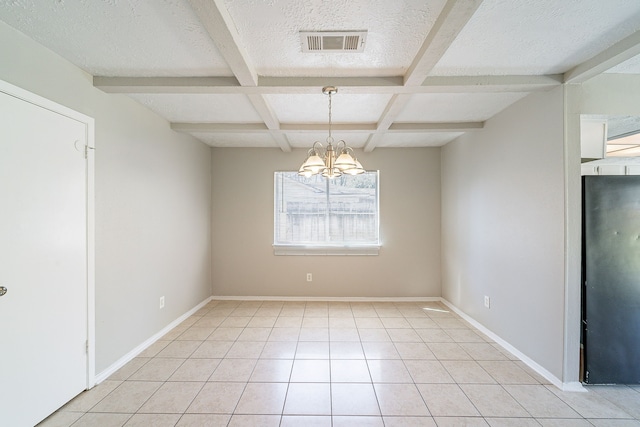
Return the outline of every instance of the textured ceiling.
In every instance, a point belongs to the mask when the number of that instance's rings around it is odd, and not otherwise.
[[[566,82],[579,83],[602,72],[640,74],[640,0],[155,0],[0,0],[0,19],[93,75],[95,86],[109,93],[123,93],[167,119],[175,131],[189,133],[207,144],[222,147],[275,147],[285,150],[310,147],[314,140],[326,141],[329,99],[320,92],[324,85],[337,85],[340,91],[333,98],[334,139],[344,139],[353,147],[370,151],[378,147],[418,147],[441,146],[466,133],[482,128],[484,122],[533,91],[548,90]],[[302,52],[299,31],[368,31],[363,53]]]

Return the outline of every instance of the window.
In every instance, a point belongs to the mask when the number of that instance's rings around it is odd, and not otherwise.
[[[330,180],[321,176],[304,177],[295,172],[275,172],[275,184],[274,246],[276,255],[329,254],[374,255],[378,253],[379,245],[379,173],[375,171],[353,176],[344,175]]]

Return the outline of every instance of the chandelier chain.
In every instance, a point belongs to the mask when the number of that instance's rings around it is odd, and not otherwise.
[[[333,142],[332,133],[332,94],[330,91],[328,95],[329,99],[329,117],[328,115],[329,121],[329,135],[327,141]]]

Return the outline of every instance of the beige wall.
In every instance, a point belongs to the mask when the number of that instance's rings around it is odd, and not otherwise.
[[[559,379],[563,377],[564,291],[565,278],[564,261],[564,163],[563,88],[558,88],[548,92],[531,94],[487,121],[482,131],[466,134],[442,149],[442,182],[443,202],[442,217],[443,297],[505,340]],[[483,299],[485,295],[491,297],[491,309],[485,309]]]
[[[379,256],[274,256],[273,251],[273,171],[296,170],[304,159],[306,151],[300,149],[287,154],[278,149],[248,149],[214,148],[212,152],[213,193],[212,228],[213,254],[213,295],[220,296],[390,297],[440,297],[440,148],[392,149],[377,149],[370,153],[358,153],[358,158],[368,170],[380,169],[380,206],[382,247]],[[306,273],[313,273],[313,283],[306,282]]]
[[[91,76],[0,21],[0,79],[95,118],[96,285],[96,374],[100,373],[210,295],[210,148],[190,137],[173,132],[166,121],[125,96],[105,94],[93,87]],[[165,295],[166,307],[159,311],[159,297]]]

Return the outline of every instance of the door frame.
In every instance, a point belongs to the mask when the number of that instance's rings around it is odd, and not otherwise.
[[[87,261],[86,269],[87,275],[86,279],[87,289],[87,355],[86,378],[86,389],[92,388],[95,384],[95,179],[94,175],[95,169],[95,120],[88,116],[4,81],[0,79],[0,92],[77,121],[85,125],[86,148],[75,147],[80,150],[85,149],[86,157],[85,177],[86,183],[86,194],[85,198],[86,206],[86,239],[87,245],[86,249]]]

